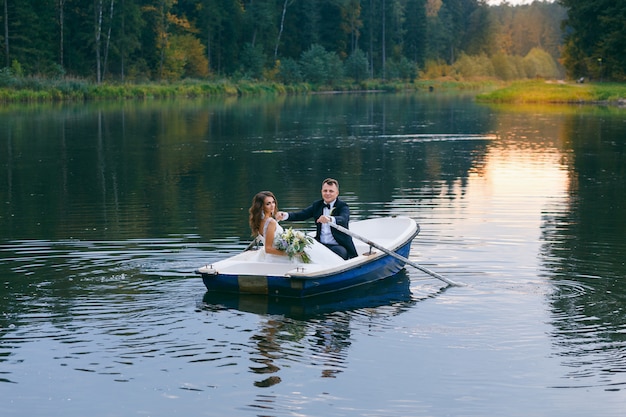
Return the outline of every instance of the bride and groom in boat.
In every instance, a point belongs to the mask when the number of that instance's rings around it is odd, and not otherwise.
[[[328,177],[322,182],[321,199],[314,202],[308,207],[302,210],[294,212],[286,212],[278,211],[277,199],[271,191],[263,191],[256,194],[249,209],[249,223],[253,236],[259,236],[263,242],[263,250],[258,251],[259,260],[274,262],[292,262],[292,252],[284,247],[284,229],[277,221],[301,221],[314,218],[316,222],[316,238],[298,242],[300,248],[306,247],[305,253],[300,252],[296,258],[315,263],[332,265],[357,256],[357,252],[351,237],[328,224],[333,223],[348,228],[350,213],[349,205],[338,198],[339,192],[339,185],[337,180]],[[299,237],[303,238],[302,234],[296,233]],[[295,233],[289,233],[290,238]]]

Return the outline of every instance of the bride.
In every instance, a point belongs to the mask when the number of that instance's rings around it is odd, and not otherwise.
[[[281,235],[284,230],[278,223],[274,217],[278,211],[277,204],[277,200],[273,193],[269,191],[263,191],[256,194],[249,209],[249,223],[253,236],[261,236],[263,243],[263,250],[258,251],[259,261],[285,263],[298,262],[298,258],[291,259],[287,256],[286,252],[277,248],[274,243],[276,237]],[[307,254],[310,258],[312,263],[330,265],[338,264],[344,261],[343,259],[318,241],[313,239],[313,244],[306,249]]]

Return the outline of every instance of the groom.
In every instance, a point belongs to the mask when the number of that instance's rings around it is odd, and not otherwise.
[[[334,223],[342,226],[348,228],[350,213],[349,206],[343,201],[338,199],[339,191],[339,185],[337,180],[328,178],[323,181],[321,190],[322,200],[318,200],[312,203],[309,207],[297,212],[278,212],[276,216],[276,220],[281,220],[302,221],[311,218],[316,219],[317,233],[315,238],[344,259],[349,259],[358,256],[355,246],[350,236],[330,226],[328,223]]]

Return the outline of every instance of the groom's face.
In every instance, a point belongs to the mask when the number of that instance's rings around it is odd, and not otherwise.
[[[321,191],[322,197],[325,202],[325,203],[329,203],[335,200],[338,196],[338,189],[337,185],[331,184],[323,184],[322,190]]]

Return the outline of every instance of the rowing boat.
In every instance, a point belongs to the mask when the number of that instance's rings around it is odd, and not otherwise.
[[[258,294],[276,297],[303,298],[336,292],[370,283],[392,276],[404,268],[409,254],[412,241],[420,231],[419,226],[412,218],[396,216],[369,219],[351,222],[349,232],[361,238],[353,239],[359,256],[348,260],[329,264],[263,261],[255,252],[264,248],[252,248],[220,261],[200,267],[195,271],[201,276],[208,291],[243,294]],[[375,246],[366,242],[376,242]]]

